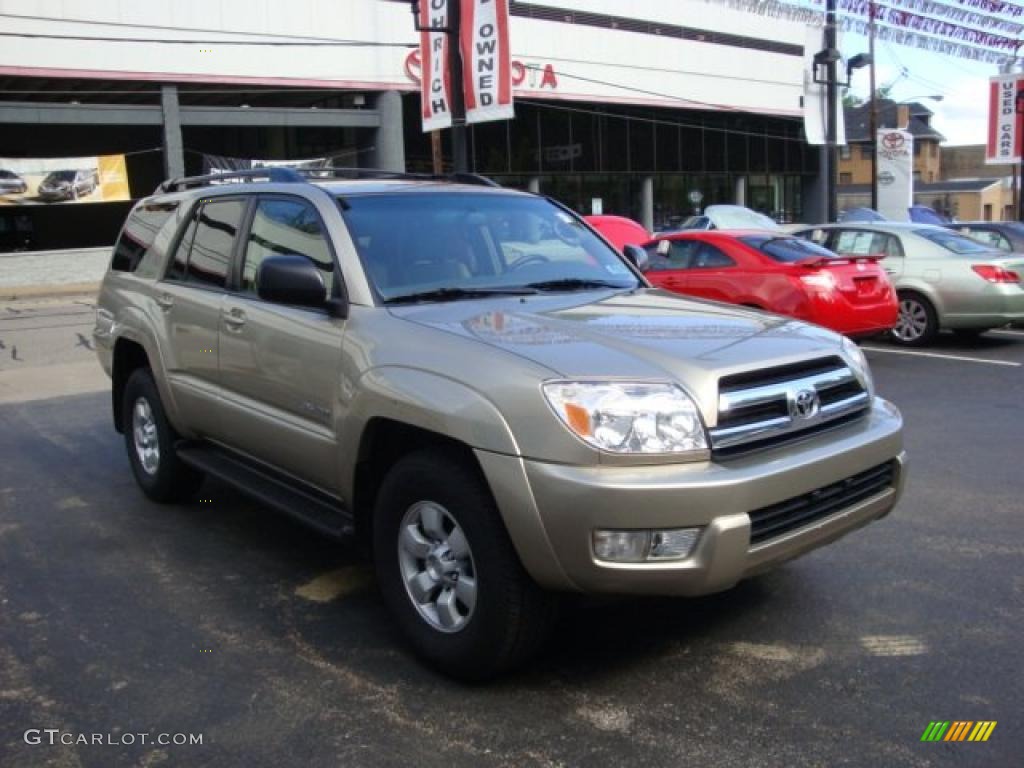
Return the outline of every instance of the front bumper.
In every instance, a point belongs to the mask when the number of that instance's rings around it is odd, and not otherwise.
[[[594,593],[700,595],[725,590],[744,578],[810,551],[889,513],[901,494],[905,478],[901,418],[894,406],[877,399],[868,417],[800,442],[720,462],[650,466],[567,466],[477,452],[524,567],[545,587]],[[812,492],[888,461],[896,461],[893,484],[875,495],[751,547],[749,512]],[[594,558],[591,539],[593,529],[657,529],[701,526],[701,536],[693,552],[682,561],[649,563],[608,563]]]

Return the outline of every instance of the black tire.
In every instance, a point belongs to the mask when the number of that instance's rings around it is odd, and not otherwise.
[[[528,660],[542,645],[554,620],[557,599],[537,586],[522,567],[488,488],[468,459],[455,452],[417,451],[401,459],[388,473],[378,494],[373,523],[373,551],[378,583],[387,606],[417,655],[445,674],[468,682],[489,679]],[[461,629],[447,632],[434,626],[418,609],[404,581],[399,542],[407,516],[421,501],[439,505],[462,530],[469,547],[476,586],[475,604]]]
[[[191,500],[198,490],[203,480],[203,474],[179,461],[174,448],[179,438],[167,419],[158,390],[149,369],[140,367],[132,373],[125,385],[122,404],[122,422],[126,448],[135,479],[142,490],[151,500],[161,503],[179,502]],[[150,422],[155,433],[155,444],[158,449],[155,466],[146,467],[136,443],[135,409],[139,403],[144,403],[151,417]]]
[[[939,330],[939,324],[937,314],[930,301],[921,294],[911,291],[900,291],[898,297],[900,314],[897,326],[891,331],[889,336],[891,341],[904,346],[913,347],[923,346],[932,343]]]

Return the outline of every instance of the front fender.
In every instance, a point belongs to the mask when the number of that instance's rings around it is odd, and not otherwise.
[[[351,402],[344,423],[338,431],[341,444],[340,457],[344,463],[340,476],[347,479],[344,495],[350,499],[361,437],[368,422],[374,418],[385,418],[433,432],[460,442],[470,448],[508,455],[519,455],[520,451],[510,427],[498,407],[484,395],[465,383],[434,372],[398,366],[382,366],[367,371],[355,388],[357,395]]]

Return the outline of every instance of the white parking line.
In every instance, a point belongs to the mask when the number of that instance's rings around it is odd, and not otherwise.
[[[986,364],[1010,367],[1021,367],[1023,363],[999,360],[978,358],[971,357],[938,353],[885,348],[870,346],[863,346],[862,349],[869,351],[876,352],[926,357]]]

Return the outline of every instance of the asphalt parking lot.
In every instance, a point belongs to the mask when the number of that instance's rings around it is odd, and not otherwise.
[[[903,409],[911,474],[905,498],[891,517],[722,595],[690,600],[569,600],[551,646],[530,669],[485,687],[464,687],[433,674],[408,655],[376,595],[371,574],[355,553],[323,540],[212,481],[192,505],[163,507],[147,502],[133,483],[121,441],[109,422],[109,395],[91,367],[89,302],[0,306],[0,766],[598,766],[1019,766],[1024,747],[1020,670],[1024,669],[1024,484],[1020,462],[1024,424],[1024,331],[1002,331],[968,344],[948,337],[919,354],[872,342],[866,344],[880,393]],[[202,744],[75,744],[27,743],[30,728],[123,741],[126,734],[202,734]],[[922,732],[932,720],[998,722],[986,743],[921,743]]]

